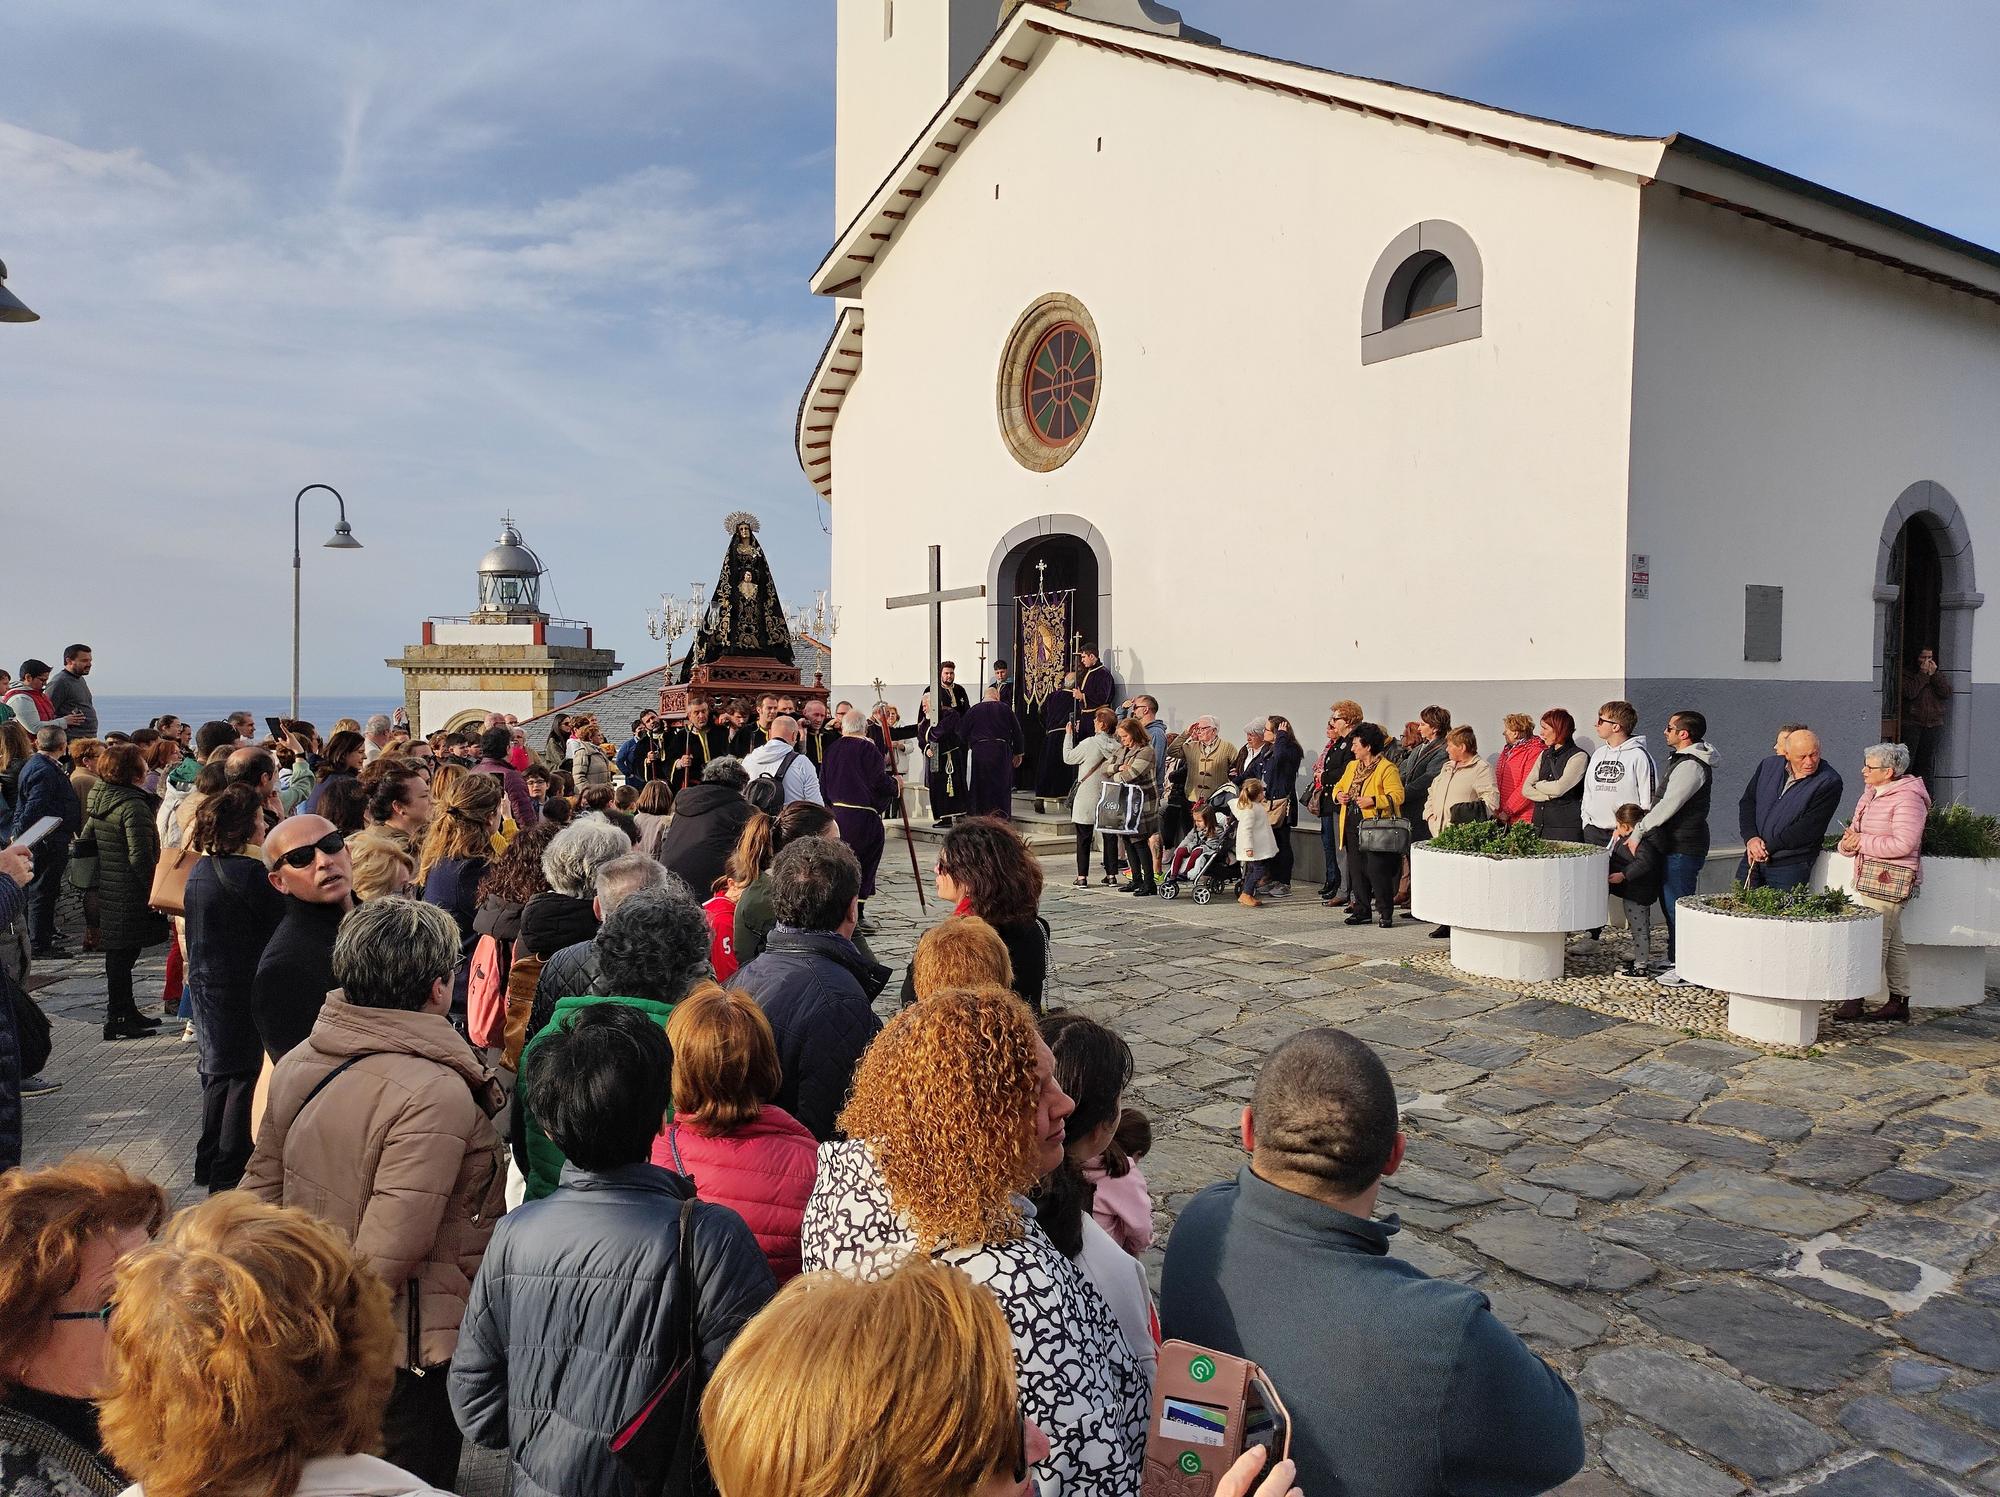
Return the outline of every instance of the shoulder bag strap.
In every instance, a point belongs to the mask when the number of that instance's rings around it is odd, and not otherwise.
[[[361,1054],[349,1058],[323,1076],[308,1093],[306,1097],[292,1116],[291,1126],[295,1126],[299,1118],[317,1097],[338,1077],[366,1057]]]

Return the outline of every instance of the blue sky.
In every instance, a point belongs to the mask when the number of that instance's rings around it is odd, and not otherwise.
[[[659,592],[713,576],[728,509],[755,510],[788,602],[826,583],[825,517],[790,452],[791,416],[831,315],[803,286],[831,238],[832,0],[578,0],[571,4],[242,3],[13,0],[0,23],[0,255],[41,324],[0,328],[1,657],[51,653],[74,636],[96,645],[99,692],[279,693],[289,680],[287,499],[309,481],[341,488],[363,552],[318,551],[334,516],[324,494],[307,499],[306,690],[393,693],[381,661],[415,638],[422,617],[470,608],[475,561],[508,508],[551,568],[552,598],[636,668],[658,657],[642,619]],[[1187,0],[1185,14],[1232,45],[1632,134],[1688,131],[1988,244],[2000,244],[2000,4],[1968,0],[1924,4],[1519,0]]]

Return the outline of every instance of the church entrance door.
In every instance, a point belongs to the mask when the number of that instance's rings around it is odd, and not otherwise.
[[[1075,669],[1077,643],[1097,644],[1099,585],[1097,558],[1090,546],[1079,537],[1056,534],[1039,537],[1016,548],[1002,563],[1000,592],[1002,639],[1008,641],[1016,675],[1039,701],[1051,672],[1057,685],[1064,671]]]
[[[1903,524],[1892,546],[1888,567],[1890,584],[1898,590],[1883,629],[1882,692],[1882,730],[1884,742],[1905,742],[1901,686],[1904,672],[1915,669],[1919,650],[1939,650],[1942,621],[1943,566],[1934,531],[1925,515],[1917,515]]]

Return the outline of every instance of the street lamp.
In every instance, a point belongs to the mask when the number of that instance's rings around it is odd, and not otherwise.
[[[323,489],[334,496],[339,507],[340,518],[330,539],[323,543],[325,547],[339,549],[361,549],[361,543],[355,539],[345,514],[344,500],[337,490],[328,485],[316,483],[301,489],[295,499],[295,533],[292,563],[294,574],[293,601],[291,715],[295,721],[300,713],[300,610],[301,588],[300,509],[304,494],[315,489]]]
[[[7,272],[4,262],[0,262],[0,322],[24,323],[39,320],[39,315],[23,303],[5,287]]]

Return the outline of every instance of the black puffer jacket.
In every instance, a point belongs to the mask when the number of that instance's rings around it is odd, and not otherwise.
[[[647,1163],[596,1174],[565,1164],[556,1191],[501,1218],[475,1281],[449,1375],[450,1402],[461,1431],[482,1447],[510,1449],[519,1497],[585,1493],[592,1497],[637,1497],[638,1485],[609,1450],[610,1439],[642,1406],[672,1365],[680,1311],[677,1290],[679,1204],[693,1189],[688,1179]],[[776,1292],[768,1264],[744,1220],[725,1207],[704,1203],[694,1207],[695,1330],[704,1367],[711,1372],[740,1329]]]
[[[673,820],[661,841],[658,856],[664,865],[687,882],[699,901],[707,899],[721,873],[752,810],[740,791],[724,784],[702,783],[685,790],[675,799]]]
[[[520,947],[523,952],[547,959],[565,947],[594,939],[599,923],[591,898],[568,895],[548,890],[534,895],[524,907],[519,924]]]
[[[154,822],[159,800],[139,787],[102,781],[92,790],[85,829],[97,846],[100,942],[105,950],[139,950],[165,941],[171,930],[166,918],[150,909],[150,894],[160,851],[159,836]]]
[[[887,983],[888,969],[863,957],[851,942],[834,933],[799,931],[780,926],[771,933],[762,954],[739,970],[730,984],[753,995],[772,1026],[781,1066],[781,1085],[773,1102],[805,1126],[822,1142],[839,1137],[836,1119],[847,1097],[856,1063],[882,1025],[870,1005]]]

